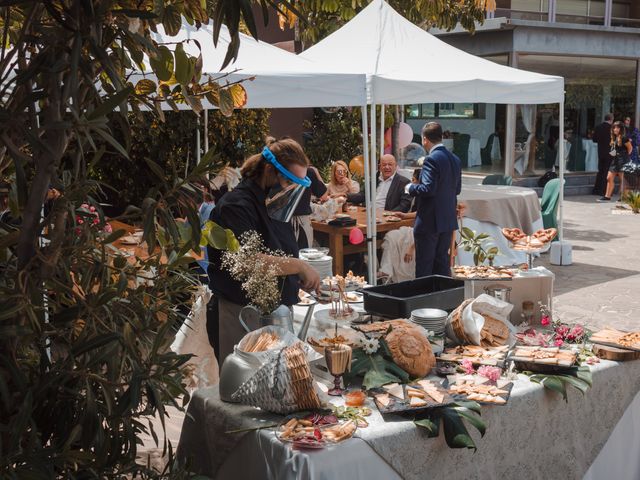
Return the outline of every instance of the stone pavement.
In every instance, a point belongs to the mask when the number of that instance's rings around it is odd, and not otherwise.
[[[549,255],[545,254],[535,261],[535,265],[542,265],[550,269],[555,275],[553,312],[556,316],[567,322],[578,322],[594,327],[612,326],[622,329],[640,329],[640,216],[615,210],[615,203],[603,204],[597,203],[594,196],[578,196],[565,199],[564,210],[565,239],[573,244],[573,263],[570,267],[549,265]],[[166,407],[171,417],[166,420],[168,438],[175,447],[178,442],[184,414],[171,407]],[[150,436],[144,439],[144,446],[139,449],[139,459],[145,463],[149,457],[152,464],[161,467],[163,462],[161,453]],[[161,424],[156,420],[155,431],[161,433]]]
[[[571,242],[573,247],[573,263],[570,267],[549,265],[549,254],[544,255],[534,264],[547,266],[556,276],[554,287],[554,315],[566,322],[580,322],[592,327],[602,327],[608,325],[622,329],[640,329],[640,222],[640,216],[616,208],[615,202],[597,203],[594,196],[578,196],[565,199],[564,208],[565,239]]]

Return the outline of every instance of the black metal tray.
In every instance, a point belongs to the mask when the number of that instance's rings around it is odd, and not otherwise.
[[[435,402],[435,400],[428,396],[424,399],[428,405],[412,407],[410,405],[410,399],[406,391],[406,387],[409,386],[418,390],[425,390],[418,384],[411,384],[409,385],[402,385],[405,397],[404,401],[392,395],[388,395],[391,401],[386,407],[378,403],[375,399],[375,395],[380,394],[389,393],[383,388],[375,388],[370,390],[369,393],[375,404],[381,414],[396,414],[421,411],[452,404],[454,400],[447,390],[441,384],[438,388],[444,395],[444,399],[442,403]]]
[[[464,281],[454,279],[444,276],[434,275],[398,283],[364,288],[358,291],[363,293],[365,312],[391,318],[409,318],[413,310],[424,308],[435,308],[450,312],[459,306],[464,300]]]

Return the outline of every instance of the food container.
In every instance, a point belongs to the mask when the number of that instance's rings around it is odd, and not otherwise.
[[[453,278],[437,275],[433,275],[408,281],[385,285],[365,288],[361,290],[364,298],[364,309],[369,313],[392,318],[409,318],[413,310],[424,308],[435,308],[450,312],[460,305],[464,300],[464,281],[452,279]]]

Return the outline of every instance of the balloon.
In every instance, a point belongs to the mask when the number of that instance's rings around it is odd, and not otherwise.
[[[398,137],[397,141],[398,145],[398,148],[405,148],[408,144],[412,142],[413,138],[413,131],[411,127],[406,123],[400,121],[398,131]]]
[[[391,147],[392,143],[392,130],[391,128],[387,128],[385,132],[384,137],[385,150],[387,149],[385,148]]]
[[[349,163],[349,168],[352,173],[357,175],[360,177],[364,177],[364,159],[362,155],[359,155],[352,158]]]
[[[354,228],[350,230],[349,237],[349,242],[354,245],[358,245],[364,241],[364,235],[362,231],[358,228]]]

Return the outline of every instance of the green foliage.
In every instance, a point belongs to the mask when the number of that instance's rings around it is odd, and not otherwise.
[[[630,191],[625,194],[623,201],[632,209],[632,211],[637,214],[640,213],[640,191]]]
[[[489,2],[485,0],[388,0],[390,5],[409,20],[424,28],[435,27],[451,30],[459,23],[467,30],[475,31],[475,22],[483,23],[485,8]],[[291,2],[303,20],[299,22],[300,36],[306,48],[316,43],[338,29],[369,4],[371,0],[296,0]]]
[[[103,183],[107,203],[114,206],[107,211],[112,214],[119,214],[129,205],[140,205],[142,201],[157,184],[156,176],[150,170],[148,162],[152,161],[169,177],[184,176],[186,162],[193,166],[196,162],[196,141],[197,117],[190,111],[166,112],[164,123],[150,112],[139,115],[129,115],[129,123],[124,125],[114,124],[114,137],[124,144],[129,137],[129,159],[122,159],[118,153],[110,149],[97,161],[91,164],[90,175]],[[227,163],[235,167],[240,165],[245,157],[260,150],[268,130],[268,120],[269,112],[265,110],[238,110],[230,117],[226,117],[217,111],[209,111],[208,120],[209,149],[219,155],[221,164]],[[200,143],[204,147],[204,137]]]
[[[474,263],[476,266],[481,265],[488,261],[489,265],[492,266],[495,258],[500,253],[498,247],[492,245],[492,239],[488,234],[484,233],[476,234],[476,232],[467,227],[463,227],[460,231],[461,239],[459,246],[468,252],[473,252]]]
[[[330,113],[326,112],[321,109],[315,109],[312,122],[305,122],[305,128],[310,132],[311,137],[305,144],[305,151],[312,163],[320,169],[326,181],[330,176],[325,174],[333,161],[342,160],[348,163],[355,156],[362,154],[361,116],[360,109],[340,108]]]
[[[532,382],[538,383],[550,390],[561,394],[566,403],[568,401],[567,390],[567,386],[572,386],[578,390],[583,394],[592,386],[592,375],[588,366],[581,366],[560,374],[546,374],[526,372]]]
[[[486,432],[486,425],[480,417],[480,405],[475,402],[467,401],[460,401],[450,405],[440,407],[427,411],[414,420],[414,424],[427,432],[427,436],[430,438],[438,437],[440,433],[440,425],[442,424],[447,445],[451,448],[464,448],[476,450],[476,445],[467,428],[464,422],[465,420],[479,432],[482,438]]]
[[[402,369],[392,361],[384,340],[380,340],[380,347],[377,353],[370,355],[366,354],[362,349],[353,350],[353,356],[351,370],[344,375],[347,380],[355,378],[357,376],[364,376],[362,383],[366,389],[376,388],[389,383],[395,382],[399,382],[403,383],[409,381],[409,375]]]

